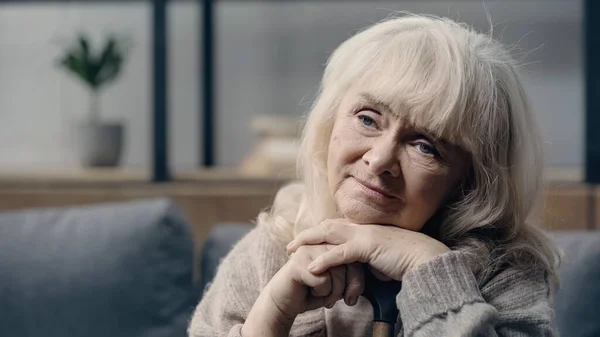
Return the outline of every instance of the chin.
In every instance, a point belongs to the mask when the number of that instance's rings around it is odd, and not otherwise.
[[[352,222],[359,224],[373,224],[392,225],[389,214],[376,209],[369,205],[353,200],[346,200],[338,203],[340,212],[343,217]]]
[[[394,216],[387,212],[377,209],[370,205],[354,200],[346,200],[338,203],[340,215],[349,221],[358,224],[375,224],[387,226],[392,226],[417,232],[422,230],[424,224],[417,226],[410,226],[403,223],[399,223],[396,217],[396,221],[394,221]]]

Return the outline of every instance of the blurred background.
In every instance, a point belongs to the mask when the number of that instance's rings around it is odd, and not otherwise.
[[[168,164],[173,172],[195,171],[202,168],[207,144],[214,150],[211,162],[217,168],[238,168],[255,147],[259,137],[251,127],[253,121],[262,116],[282,116],[296,120],[309,109],[328,56],[335,47],[359,29],[401,11],[447,16],[473,25],[480,30],[489,31],[491,27],[485,12],[487,7],[494,27],[494,35],[508,45],[516,45],[514,56],[524,61],[525,82],[542,128],[546,146],[548,167],[570,169],[583,179],[584,149],[583,6],[580,0],[467,1],[216,1],[213,6],[212,37],[213,104],[210,112],[203,109],[205,97],[203,62],[205,58],[202,1],[168,1],[166,8],[166,109],[168,113]],[[100,91],[100,114],[103,121],[120,121],[124,128],[122,156],[118,167],[131,171],[148,171],[152,169],[153,143],[153,115],[154,27],[152,1],[124,1],[0,1],[0,119],[0,167],[4,170],[68,170],[78,168],[81,163],[73,133],[73,124],[87,115],[90,109],[89,90],[77,77],[57,65],[57,61],[81,33],[87,34],[91,48],[100,49],[111,34],[126,36],[130,45],[118,77]],[[203,133],[204,113],[212,114],[214,137],[207,143]]]
[[[597,76],[584,77],[585,55],[597,52],[594,44],[586,47],[585,4],[582,0],[402,1],[140,1],[113,0],[35,1],[0,0],[0,192],[9,193],[0,207],[7,209],[80,203],[112,200],[121,195],[179,196],[183,188],[191,194],[229,191],[252,205],[247,212],[225,212],[229,218],[252,219],[260,207],[267,206],[276,188],[295,177],[294,164],[302,118],[311,107],[328,55],[354,32],[401,11],[434,14],[465,22],[503,41],[522,64],[523,79],[544,138],[548,205],[548,226],[595,228],[595,191],[590,184],[600,181],[600,173],[592,168],[600,161],[600,139],[593,130],[600,122],[595,113],[594,100],[586,105],[586,90],[593,90]],[[244,199],[242,192],[262,194],[264,198]],[[566,195],[569,205],[553,197]],[[593,62],[587,66],[589,75],[595,70]],[[69,200],[66,192],[79,194]]]
[[[0,0],[0,195],[0,210],[64,206],[135,199],[142,197],[169,197],[183,207],[193,223],[197,242],[219,221],[253,219],[260,209],[269,205],[276,189],[295,177],[294,163],[302,117],[310,109],[328,56],[340,43],[359,30],[400,11],[433,14],[465,22],[502,40],[522,63],[523,79],[544,138],[546,169],[545,223],[549,228],[590,229],[598,227],[596,191],[592,184],[600,179],[592,164],[600,159],[600,141],[586,128],[600,123],[594,112],[594,101],[586,106],[586,91],[594,87],[594,76],[584,77],[585,55],[597,50],[592,44],[586,49],[585,2],[580,0],[404,1],[130,1],[122,0],[34,1]]]

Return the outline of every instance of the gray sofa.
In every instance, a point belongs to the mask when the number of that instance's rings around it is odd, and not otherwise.
[[[102,337],[152,337],[185,336],[187,324],[195,306],[199,300],[200,290],[192,281],[194,251],[190,228],[180,212],[169,200],[153,199],[126,203],[0,213],[0,336],[22,337],[31,336],[60,337],[69,336]]]
[[[564,260],[560,270],[561,286],[556,295],[555,302],[557,324],[562,337],[600,337],[600,232],[553,232],[552,236],[558,245],[564,252]],[[225,256],[234,244],[252,228],[248,223],[227,223],[215,227],[208,237],[203,247],[202,257],[201,282],[203,288],[207,287],[213,278],[220,260]]]
[[[235,243],[253,227],[246,223],[219,224],[210,234],[203,247],[200,285],[192,282],[193,258],[193,244],[190,228],[179,210],[167,199],[152,199],[125,203],[0,213],[0,336],[31,336],[142,337],[185,336],[185,329],[201,294],[213,278],[219,263]],[[600,232],[554,232],[553,236],[566,255],[561,270],[562,286],[556,296],[556,313],[558,326],[563,336],[579,337],[600,335]]]

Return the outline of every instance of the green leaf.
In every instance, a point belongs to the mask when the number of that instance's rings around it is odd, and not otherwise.
[[[78,39],[80,48],[79,51],[83,70],[83,74],[86,82],[93,86],[94,81],[93,78],[93,67],[94,59],[90,52],[89,41],[88,43],[89,38],[81,32]]]
[[[68,70],[79,77],[86,83],[91,86],[93,86],[88,77],[86,71],[85,66],[81,58],[71,52],[62,59],[61,64]]]
[[[100,86],[104,85],[106,81],[106,75],[102,75],[108,71],[110,72],[114,65],[110,63],[112,63],[116,55],[117,41],[112,35],[107,41],[98,60],[96,72],[94,77],[99,87]]]
[[[80,33],[78,40],[81,48],[80,50],[81,52],[81,57],[82,59],[87,61],[90,57],[90,53],[88,39],[84,34]]]
[[[94,55],[90,47],[89,39],[83,34],[78,34],[77,43],[71,47],[59,61],[59,65],[77,76],[94,90],[96,90],[117,78],[121,72],[125,58],[127,45],[123,40],[119,40],[116,36],[112,35],[108,37],[100,53]]]

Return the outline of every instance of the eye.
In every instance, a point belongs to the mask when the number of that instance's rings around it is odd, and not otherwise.
[[[376,127],[376,123],[374,119],[368,116],[364,115],[359,115],[358,117],[362,124],[367,127],[369,128]]]
[[[438,156],[438,152],[435,148],[435,147],[429,144],[423,142],[419,142],[418,144],[417,142],[417,147],[421,153],[428,155],[437,156]]]

